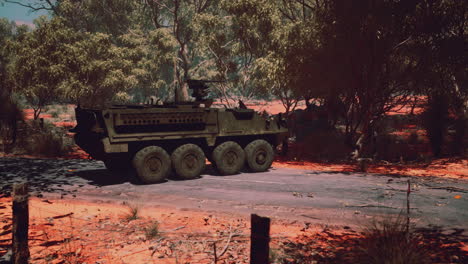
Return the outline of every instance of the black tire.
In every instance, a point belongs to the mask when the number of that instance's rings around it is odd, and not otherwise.
[[[171,161],[170,157],[166,151],[162,148],[157,146],[149,146],[144,148],[137,152],[133,159],[133,167],[135,168],[138,179],[142,182],[148,184],[161,182],[165,180],[169,174],[171,170]]]
[[[263,140],[254,140],[246,146],[245,150],[246,156],[247,164],[249,168],[252,172],[263,172],[269,169],[274,159],[274,151],[272,146],[267,141]]]
[[[228,141],[221,144],[214,149],[213,154],[213,160],[216,167],[219,172],[223,175],[230,175],[238,173],[242,168],[245,162],[245,155],[244,151],[239,144],[232,141]]]
[[[176,149],[171,156],[172,165],[175,171],[179,178],[186,179],[193,179],[197,177],[201,174],[205,167],[206,159],[205,155],[202,149],[198,146],[194,144],[184,144]]]

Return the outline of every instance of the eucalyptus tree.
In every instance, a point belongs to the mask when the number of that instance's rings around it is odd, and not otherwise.
[[[11,96],[14,86],[14,80],[12,77],[12,70],[13,63],[15,59],[15,47],[18,41],[22,39],[25,34],[28,30],[28,27],[25,25],[18,25],[13,21],[9,21],[4,18],[0,18],[0,93],[6,96]]]
[[[60,21],[56,20],[49,22],[44,16],[35,21],[35,30],[26,34],[17,47],[15,64],[14,75],[18,89],[24,96],[34,111],[34,119],[38,118],[44,106],[59,98],[59,86],[63,78],[67,72],[66,59],[63,55],[65,50],[65,45],[76,40],[76,35],[72,30],[63,27]]]
[[[131,62],[123,56],[125,49],[113,44],[109,35],[102,33],[79,32],[67,26],[61,18],[57,17],[49,19],[42,17],[35,21],[36,27],[34,31],[27,33],[17,48],[17,58],[15,62],[15,78],[17,86],[34,110],[34,118],[37,119],[45,105],[62,98],[90,106],[103,106],[117,96],[134,86],[136,82],[135,78],[131,73]]]
[[[433,151],[436,156],[441,155],[451,117],[454,121],[452,125],[455,132],[453,139],[452,150],[454,154],[463,155],[465,151],[466,141],[468,113],[468,58],[465,53],[468,40],[468,3],[464,1],[447,0],[431,1],[424,0],[417,7],[418,18],[415,22],[418,30],[421,34],[415,40],[413,54],[422,58],[424,73],[418,76],[421,83],[417,92],[422,95],[426,95],[428,99],[427,111],[423,115],[429,138],[432,144]]]
[[[169,29],[177,44],[173,65],[174,82],[173,85],[175,93],[175,100],[188,100],[188,87],[185,81],[191,78],[192,69],[197,68],[198,64],[204,60],[200,57],[199,42],[201,35],[200,28],[196,26],[195,20],[197,16],[201,16],[212,11],[217,1],[211,0],[196,0],[192,1],[174,0],[146,0],[145,2],[151,14],[151,20],[156,28],[165,28]]]
[[[16,140],[17,122],[22,119],[22,112],[13,95],[15,85],[15,81],[13,75],[14,69],[13,67],[15,59],[15,47],[19,41],[23,38],[24,34],[28,31],[28,27],[24,25],[20,26],[16,25],[16,23],[3,18],[1,18],[0,21],[0,103],[0,136],[4,150],[8,150],[9,147],[14,144]]]

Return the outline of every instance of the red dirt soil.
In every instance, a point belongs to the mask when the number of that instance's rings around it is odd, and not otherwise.
[[[369,164],[367,171],[369,173],[374,173],[390,175],[418,176],[427,177],[432,176],[444,178],[468,179],[468,159],[438,159],[426,164],[411,164],[407,165],[391,164]],[[331,171],[336,172],[354,172],[358,171],[358,167],[354,164],[324,163],[305,161],[295,162],[297,161],[284,161],[277,159],[273,164],[274,167],[290,168],[329,172]]]
[[[34,198],[29,200],[29,247],[31,255],[31,263],[110,263],[114,264],[127,263],[191,263],[208,264],[214,261],[214,248],[216,248],[219,263],[249,263],[250,241],[250,222],[248,218],[234,214],[216,213],[171,208],[153,207],[142,208],[135,204],[117,205],[100,201],[88,202],[73,200],[49,200]],[[325,225],[313,225],[303,222],[278,220],[272,219],[270,234],[270,246],[273,251],[282,254],[285,247],[292,248],[305,255],[316,254],[320,258],[331,258],[347,244],[353,248],[353,242],[363,236],[348,227],[332,227]],[[0,231],[0,256],[4,255],[11,244],[11,198],[0,198]],[[468,254],[468,247],[458,239],[452,239],[449,245],[460,248],[459,254]],[[131,208],[137,208],[137,218],[131,219]],[[436,250],[443,251],[440,244]],[[150,231],[155,231],[152,236]]]
[[[94,263],[98,261],[102,263],[212,263],[214,256],[212,250],[216,242],[219,263],[247,263],[250,249],[249,219],[236,215],[192,211],[167,208],[139,208],[137,220],[128,220],[129,208],[138,208],[137,205],[121,205],[102,203],[92,203],[70,200],[45,200],[34,198],[29,200],[30,226],[29,232],[31,259],[33,263]],[[312,234],[322,228],[309,226],[305,227],[299,222],[285,222],[273,219],[271,229],[272,247],[293,238],[298,234]],[[2,220],[0,228],[8,231],[0,233],[0,256],[4,254],[11,241],[11,206],[11,198],[0,198],[0,213]],[[158,233],[155,237],[148,237],[146,229],[150,229],[156,220]],[[229,245],[224,254],[220,256],[228,241]]]

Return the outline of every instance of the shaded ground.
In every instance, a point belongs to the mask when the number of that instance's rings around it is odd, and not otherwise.
[[[462,228],[467,228],[468,210],[468,181],[457,179],[447,179],[435,177],[405,177],[363,173],[339,172],[324,172],[309,170],[275,168],[263,173],[245,173],[229,176],[220,176],[209,166],[199,179],[184,181],[174,179],[161,184],[141,185],[131,179],[113,174],[106,170],[102,162],[91,160],[67,160],[8,158],[2,158],[0,165],[1,189],[0,195],[7,196],[13,183],[27,180],[31,186],[31,193],[35,196],[49,198],[74,198],[88,200],[100,200],[116,202],[129,201],[139,201],[148,206],[163,206],[210,211],[227,212],[234,211],[241,214],[260,213],[267,216],[335,225],[349,225],[375,216],[389,214],[394,215],[406,210],[406,196],[408,180],[412,183],[410,201],[415,222],[421,225],[431,224]]]

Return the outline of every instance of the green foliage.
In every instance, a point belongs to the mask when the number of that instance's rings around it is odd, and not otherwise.
[[[16,87],[25,97],[27,101],[34,109],[34,119],[37,119],[44,106],[59,98],[59,88],[64,76],[68,73],[66,61],[71,59],[66,59],[66,44],[73,42],[76,38],[76,34],[71,30],[64,27],[60,19],[55,19],[49,22],[44,16],[36,21],[36,29],[26,34],[22,40],[17,43],[15,70]]]
[[[114,95],[129,89],[136,84],[136,79],[131,73],[131,61],[125,58],[123,54],[125,49],[113,45],[109,35],[101,33],[86,33],[78,32],[71,28],[67,27],[61,19],[55,18],[49,21],[44,17],[36,22],[36,29],[26,35],[24,39],[18,45],[17,57],[15,71],[18,89],[24,94],[28,102],[35,110],[35,120],[38,117],[44,106],[58,99],[64,98],[90,106],[102,106],[111,101]]]
[[[175,49],[176,43],[173,37],[167,29],[162,28],[149,31],[145,31],[141,29],[134,29],[125,34],[120,36],[119,40],[126,49],[123,50],[125,59],[126,58],[132,62],[132,67],[131,72],[138,82],[131,92],[134,97],[134,101],[143,101],[150,96],[157,95],[159,98],[167,96],[167,92],[169,88],[169,84],[171,80],[169,76],[162,74],[168,71],[167,66],[171,64],[173,60],[173,53]]]
[[[125,92],[134,86],[137,82],[136,77],[131,74],[132,62],[124,57],[125,48],[115,46],[112,43],[109,35],[101,33],[82,33],[79,40],[72,44],[66,47],[67,57],[74,59],[68,61],[68,68],[72,69],[60,85],[60,90],[65,96],[86,106],[102,106],[111,102],[114,96],[120,92]]]
[[[126,33],[127,31],[142,14],[139,14],[141,6],[141,1],[131,0],[86,0],[82,1],[62,0],[60,1],[56,1],[56,6],[55,11],[56,15],[64,19],[65,24],[69,27],[73,28],[78,31],[84,30],[90,33],[104,33],[110,35],[115,41],[118,36]]]
[[[11,22],[4,18],[0,18],[0,93],[4,96],[11,96],[15,82],[13,74],[14,70],[13,68],[13,64],[15,60],[15,46],[17,42],[22,39],[28,30],[27,26],[23,25],[18,27],[12,20]]]

